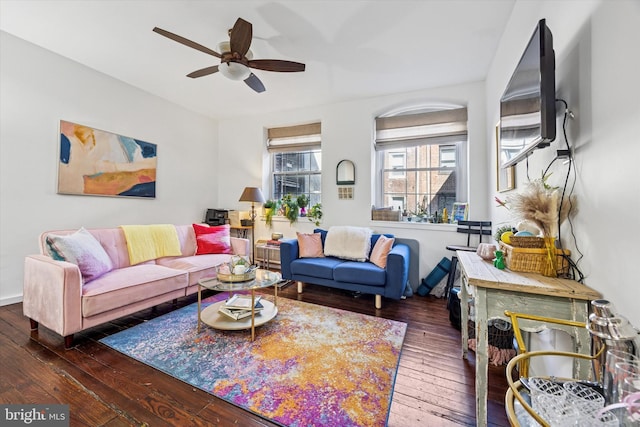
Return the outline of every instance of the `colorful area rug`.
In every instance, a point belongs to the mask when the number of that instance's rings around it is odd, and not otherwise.
[[[101,342],[131,357],[225,400],[284,426],[384,426],[387,422],[400,353],[407,325],[399,322],[311,304],[279,297],[277,318],[256,329],[256,339],[251,343],[249,331],[219,331],[205,326],[196,334],[197,304],[193,304],[105,338]],[[224,298],[227,294],[218,294],[205,300],[205,306]]]

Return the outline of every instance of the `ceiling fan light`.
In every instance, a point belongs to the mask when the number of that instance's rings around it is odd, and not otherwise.
[[[227,78],[231,80],[245,80],[251,74],[251,70],[243,64],[234,62],[228,62],[226,63],[221,63],[219,66],[219,72]]]

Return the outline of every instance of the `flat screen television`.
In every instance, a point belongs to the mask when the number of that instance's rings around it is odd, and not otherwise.
[[[553,47],[552,33],[546,25],[545,19],[541,19],[538,24],[500,100],[500,166],[504,168],[514,165],[528,156],[533,150],[547,146],[556,138],[555,57]]]

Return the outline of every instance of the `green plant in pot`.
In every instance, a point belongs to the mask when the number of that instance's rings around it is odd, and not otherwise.
[[[263,203],[265,222],[268,227],[271,228],[272,226],[272,219],[275,214],[277,210],[277,202],[271,199],[268,200]]]
[[[319,226],[322,220],[323,216],[321,203],[315,203],[310,209],[307,215],[308,220],[312,222],[317,226]]]
[[[309,202],[309,198],[304,194],[302,194],[297,197],[297,204],[300,209],[300,215],[301,217],[305,217],[307,216],[307,212],[306,207],[307,207]]]
[[[288,219],[291,225],[297,222],[299,213],[299,208],[297,204],[297,200],[294,199],[291,194],[288,194],[283,197],[281,202],[284,213],[284,216]]]

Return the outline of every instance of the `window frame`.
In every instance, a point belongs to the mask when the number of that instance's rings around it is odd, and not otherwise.
[[[310,201],[309,207],[317,203],[321,203],[322,193],[321,183],[322,179],[322,152],[321,148],[298,149],[292,151],[280,150],[269,153],[270,159],[270,169],[269,173],[270,177],[269,194],[269,198],[275,200],[281,200],[284,195],[291,194],[294,198],[301,194],[305,194]],[[276,155],[292,154],[313,156],[317,154],[320,156],[319,162],[319,167],[316,171],[311,169],[305,170],[283,171],[276,172]],[[276,197],[277,191],[276,187],[277,177],[283,177],[283,181],[288,176],[293,176],[298,177],[303,176],[307,176],[308,187],[305,192],[299,191],[282,192],[280,196]],[[319,177],[320,183],[320,191],[312,191],[311,181],[312,177]]]
[[[284,195],[290,194],[294,197],[304,194],[309,198],[311,207],[316,203],[321,203],[322,193],[322,155],[321,132],[321,122],[267,129],[267,150],[269,165],[268,173],[269,179],[268,189],[269,199],[276,200],[281,200]],[[305,156],[310,156],[309,161],[311,167],[312,157],[317,156],[318,170],[309,168],[305,170],[298,169],[293,171],[276,171],[276,156],[286,154]],[[287,175],[298,177],[304,176],[308,185],[305,191],[288,192],[276,197],[280,190],[276,185],[278,176],[282,182],[286,180]],[[312,191],[312,177],[319,177],[319,190]]]
[[[457,107],[449,110],[423,111],[418,113],[376,118],[375,165],[376,170],[374,187],[375,205],[380,207],[388,205],[386,199],[404,197],[406,211],[415,211],[417,206],[406,206],[413,197],[418,205],[425,195],[431,200],[438,194],[426,193],[424,191],[434,191],[427,188],[420,192],[418,181],[411,187],[411,174],[415,174],[417,181],[419,173],[435,173],[443,175],[455,173],[455,194],[452,200],[445,200],[445,206],[457,202],[468,202],[468,171],[467,152],[468,146],[467,113],[466,107]],[[444,153],[438,152],[438,166],[418,166],[417,162],[401,172],[387,164],[385,169],[385,155],[389,155],[394,151],[405,152],[405,166],[408,162],[409,149],[414,149],[417,156],[421,149],[415,147],[437,146],[444,148],[449,146],[455,150],[455,166],[442,165]],[[386,179],[403,179],[389,176],[391,173],[398,174],[404,173],[405,181],[403,192],[388,192],[384,176],[388,174]],[[440,207],[433,207],[434,211]]]

